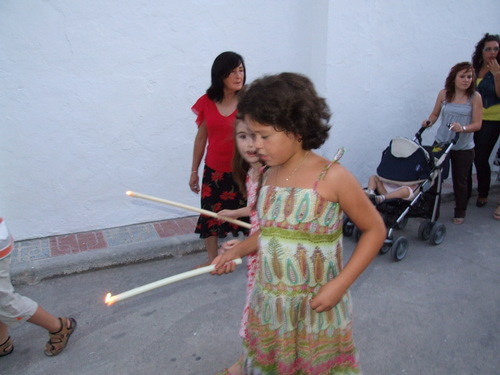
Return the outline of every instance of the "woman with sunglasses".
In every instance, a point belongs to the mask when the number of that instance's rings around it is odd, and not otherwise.
[[[491,154],[500,135],[500,56],[499,52],[500,42],[500,36],[495,34],[490,34],[486,33],[482,39],[476,45],[475,50],[472,56],[472,62],[476,77],[476,83],[477,89],[481,95],[483,103],[483,117],[481,129],[474,133],[475,154],[474,163],[476,168],[477,178],[478,197],[476,203],[476,207],[484,207],[487,203],[491,180],[491,170],[489,160]]]

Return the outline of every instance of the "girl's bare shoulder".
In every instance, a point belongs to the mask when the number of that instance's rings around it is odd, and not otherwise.
[[[338,201],[340,196],[353,192],[356,190],[361,190],[361,186],[350,171],[338,162],[333,162],[328,168],[322,180],[318,185],[318,193],[330,201]]]

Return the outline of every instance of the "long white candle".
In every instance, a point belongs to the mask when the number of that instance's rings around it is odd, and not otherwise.
[[[108,293],[105,298],[105,303],[109,306],[115,303],[146,292],[178,281],[184,280],[188,278],[211,272],[215,270],[215,265],[208,265],[210,266],[203,267],[182,273],[172,276],[141,286],[119,294],[115,295],[111,295],[111,293]],[[241,264],[242,260],[239,258],[232,260],[235,264]]]
[[[126,194],[129,196],[148,200],[177,207],[180,208],[193,211],[204,215],[212,217],[235,224],[241,227],[249,229],[251,228],[251,224],[235,219],[221,216],[211,211],[195,207],[172,201],[143,194],[131,191],[127,191]]]

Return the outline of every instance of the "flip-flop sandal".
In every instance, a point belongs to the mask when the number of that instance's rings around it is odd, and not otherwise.
[[[460,225],[464,223],[465,219],[466,218],[453,218],[452,221],[452,223],[456,225]]]
[[[9,336],[6,341],[2,344],[0,346],[0,357],[9,355],[10,354],[13,352],[14,348],[13,342],[10,336]]]
[[[69,338],[76,328],[77,325],[76,320],[70,317],[68,318],[63,318],[59,317],[62,327],[58,332],[52,333],[49,332],[49,340],[45,347],[45,355],[49,356],[53,356],[57,355],[63,351],[67,344]],[[70,323],[70,327],[68,329],[68,322]]]

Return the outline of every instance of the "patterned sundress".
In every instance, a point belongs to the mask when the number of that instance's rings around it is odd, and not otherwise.
[[[258,267],[258,262],[257,251],[256,251],[246,256],[247,266],[247,278],[246,301],[243,311],[239,334],[241,338],[246,337],[247,333],[248,312],[249,310],[250,298],[255,282],[255,277]],[[248,173],[246,179],[247,201],[247,205],[251,208],[250,215],[250,225],[251,223],[250,235],[258,231],[259,225],[256,208],[255,206],[257,198],[257,192],[259,181],[252,181],[252,175],[255,171],[251,168]]]
[[[338,203],[325,200],[316,192],[317,182],[322,179],[335,160],[324,169],[313,188],[293,188],[264,185],[261,189],[257,206],[261,233],[259,245],[259,266],[249,308],[248,331],[244,341],[244,374],[251,375],[274,374],[293,375],[360,374],[352,331],[350,293],[346,293],[341,300],[332,310],[318,313],[311,309],[309,302],[322,286],[337,276],[342,268],[342,212]]]

